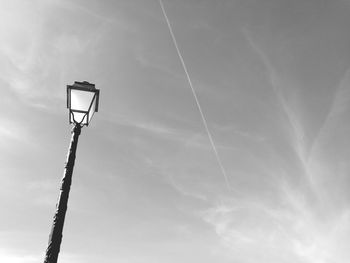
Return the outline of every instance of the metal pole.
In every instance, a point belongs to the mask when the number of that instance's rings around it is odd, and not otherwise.
[[[62,237],[62,234],[69,195],[70,188],[71,184],[72,176],[75,160],[78,140],[81,130],[80,124],[75,124],[71,132],[72,134],[69,148],[67,158],[65,165],[64,174],[62,179],[59,197],[56,206],[56,211],[53,220],[53,224],[52,226],[45,258],[44,263],[57,263],[58,255],[59,254]]]

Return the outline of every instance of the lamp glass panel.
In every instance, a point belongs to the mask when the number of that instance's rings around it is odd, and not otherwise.
[[[71,89],[71,103],[70,101],[71,109],[73,110],[88,111],[92,100],[95,93],[90,91],[85,91],[81,90]]]
[[[89,113],[89,118],[88,122],[90,123],[91,120],[95,112],[96,106],[96,95],[91,106]]]
[[[72,118],[73,123],[75,121],[76,123],[80,123],[85,124],[86,120],[84,120],[84,118],[86,115],[86,113],[74,112],[70,113],[73,115]]]

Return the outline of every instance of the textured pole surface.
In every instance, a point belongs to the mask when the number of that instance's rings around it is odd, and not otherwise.
[[[62,234],[67,207],[68,200],[72,177],[76,154],[78,140],[81,130],[80,124],[75,124],[72,130],[72,134],[69,148],[67,158],[65,165],[64,173],[61,184],[60,192],[58,200],[56,207],[56,211],[53,219],[53,223],[50,235],[44,263],[56,263],[58,258],[59,251],[62,238]]]

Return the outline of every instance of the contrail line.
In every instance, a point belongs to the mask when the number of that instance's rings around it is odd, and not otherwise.
[[[229,190],[231,190],[231,187],[229,183],[226,171],[222,163],[215,144],[208,126],[206,119],[204,115],[200,104],[195,90],[194,88],[184,60],[179,48],[168,17],[163,4],[162,0],[159,0],[159,2],[171,36],[178,55],[182,65],[185,73],[194,98],[202,119],[203,124],[207,133],[208,137],[214,153],[216,157],[218,164],[225,179],[226,184]]]

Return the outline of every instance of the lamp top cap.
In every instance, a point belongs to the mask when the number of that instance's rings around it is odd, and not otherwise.
[[[81,88],[86,88],[88,89],[95,90],[95,84],[90,83],[86,81],[78,82],[80,81],[75,81],[73,85],[74,87]]]

